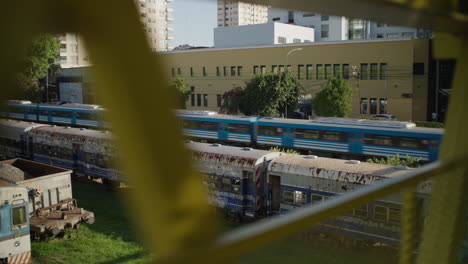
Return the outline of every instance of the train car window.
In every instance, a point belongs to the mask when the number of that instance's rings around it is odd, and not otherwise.
[[[322,203],[324,200],[324,196],[315,194],[312,194],[311,197],[311,204],[313,204]]]
[[[34,116],[37,112],[38,111],[34,108],[29,108],[26,110],[28,114],[34,114]]]
[[[25,206],[21,206],[19,207],[15,207],[11,209],[12,211],[12,224],[15,225],[22,225],[26,223],[27,221],[26,208]]]
[[[295,136],[296,138],[313,139],[320,139],[320,131],[318,130],[304,129],[296,128],[295,131]]]
[[[99,120],[98,115],[95,113],[88,113],[80,112],[76,112],[76,117],[77,119],[90,120]]]
[[[48,115],[48,110],[40,110],[39,113],[41,115]]]
[[[250,134],[251,129],[250,125],[246,124],[234,124],[230,123],[229,125],[228,123],[228,132],[241,133]]]
[[[258,134],[260,135],[275,136],[282,136],[283,129],[281,127],[263,126],[259,126],[258,130]]]
[[[388,207],[378,205],[374,205],[374,212],[373,219],[376,221],[382,222],[386,223],[387,221],[387,215]]]
[[[185,120],[184,123],[184,128],[190,128],[195,129],[206,130],[217,131],[218,129],[218,124],[214,122],[202,121]]]
[[[375,134],[364,134],[364,143],[370,145],[392,146],[394,145],[392,136],[381,135]]]
[[[297,205],[305,205],[306,203],[306,196],[305,192],[297,191],[295,191],[295,198],[294,203]]]
[[[287,203],[294,204],[294,191],[292,190],[283,190],[283,202]]]
[[[399,225],[401,220],[401,209],[393,208],[389,208],[388,221],[389,223]]]
[[[353,215],[354,215],[361,218],[367,218],[368,216],[368,208],[367,204],[363,206],[358,208],[354,208],[353,211]]]
[[[398,146],[403,148],[422,149],[428,149],[429,147],[429,140],[427,139],[422,139],[410,137],[398,137]]]
[[[72,117],[72,112],[64,111],[52,111],[52,115],[55,117],[70,118]]]
[[[332,131],[321,131],[321,138],[322,140],[331,141],[347,142],[347,134],[346,132]]]
[[[222,189],[225,191],[231,191],[231,179],[229,178],[222,178]]]
[[[241,181],[236,179],[233,179],[231,180],[232,192],[239,193],[240,193],[241,189]]]
[[[16,107],[10,107],[8,111],[11,113],[24,113],[24,109]]]

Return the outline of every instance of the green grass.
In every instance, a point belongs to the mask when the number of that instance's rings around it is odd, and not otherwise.
[[[103,185],[91,183],[90,184],[73,181],[73,195],[78,201],[79,206],[91,211],[95,214],[96,222],[92,225],[82,224],[78,236],[75,232],[70,239],[54,239],[47,242],[32,242],[32,254],[34,263],[135,263],[143,263],[150,258],[141,244],[137,242],[133,230],[132,225],[126,216],[127,214],[123,206],[120,201],[120,197],[117,191],[110,190]]]
[[[356,247],[358,246],[347,247],[340,245],[335,241],[325,241],[321,240],[315,241],[307,241],[297,236],[293,236],[281,241],[241,257],[236,263],[241,264],[272,263],[283,263],[308,264],[312,263],[325,264],[373,264],[377,263],[382,264],[394,264],[398,263],[397,252],[393,249],[373,247]]]
[[[119,191],[112,190],[100,184],[90,184],[73,181],[73,195],[78,201],[79,206],[95,213],[96,221],[93,225],[82,224],[79,235],[73,234],[71,239],[54,239],[47,242],[32,242],[33,263],[39,264],[48,263],[99,263],[103,264],[124,263],[144,263],[152,258],[137,240],[134,234],[134,229],[128,218],[124,207],[120,200]],[[387,264],[396,263],[396,252],[385,248],[373,247],[354,247],[338,246],[338,241],[316,237],[310,237],[304,233],[289,238],[244,256],[233,262],[241,264],[260,263],[311,263],[330,264],[353,263],[366,264],[376,263]],[[240,225],[236,224],[225,223],[225,230],[234,230]]]

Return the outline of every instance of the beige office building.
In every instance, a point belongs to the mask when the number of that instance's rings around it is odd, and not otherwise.
[[[179,74],[184,78],[192,93],[187,105],[187,109],[196,109],[219,110],[222,93],[237,86],[242,86],[256,74],[272,71],[274,72],[283,71],[287,53],[296,48],[303,48],[290,54],[288,58],[290,69],[300,79],[304,89],[301,94],[308,100],[325,87],[328,77],[338,75],[347,80],[354,90],[351,118],[369,117],[375,114],[384,113],[393,114],[400,120],[426,120],[428,113],[428,80],[429,40],[358,40],[352,41],[327,42],[234,48],[216,48],[163,52],[158,54],[164,59],[168,74],[172,80]],[[352,77],[353,66],[360,75],[359,79]]]
[[[218,27],[237,26],[255,24],[262,24],[268,22],[268,7],[264,5],[253,4],[244,2],[232,1],[218,0],[217,7]]]

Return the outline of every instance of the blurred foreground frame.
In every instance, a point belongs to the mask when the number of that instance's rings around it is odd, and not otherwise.
[[[158,56],[152,56],[133,0],[72,0],[68,1],[48,0],[14,0],[2,3],[4,12],[0,18],[0,33],[3,37],[0,46],[0,67],[1,99],[15,98],[15,74],[21,70],[20,59],[24,56],[27,45],[38,35],[44,33],[56,34],[71,32],[79,33],[85,41],[91,60],[94,64],[93,73],[96,80],[97,96],[104,106],[109,109],[108,120],[112,123],[121,153],[121,167],[125,170],[136,190],[131,198],[140,231],[148,248],[163,262],[194,263],[211,263],[230,262],[232,257],[255,249],[297,231],[296,228],[280,228],[283,232],[273,230],[241,243],[231,243],[221,239],[216,246],[217,229],[213,228],[215,220],[205,200],[199,178],[190,168],[189,154],[183,147],[182,138],[177,129],[175,117],[170,108],[169,91]],[[429,28],[441,33],[436,33],[435,54],[436,58],[457,58],[457,66],[448,116],[447,128],[441,151],[440,161],[449,162],[463,155],[468,148],[468,123],[465,119],[468,113],[465,103],[468,99],[468,75],[462,71],[468,69],[468,49],[467,34],[468,30],[467,1],[427,0],[320,0],[260,1],[246,0],[248,2],[302,10],[369,19],[399,25]],[[456,261],[457,246],[462,236],[468,176],[465,169],[455,169],[436,178],[433,190],[433,198],[418,257],[418,263],[452,263]],[[314,223],[319,217],[312,221],[297,221],[298,225],[304,228]],[[332,212],[325,208],[317,214],[328,215]]]

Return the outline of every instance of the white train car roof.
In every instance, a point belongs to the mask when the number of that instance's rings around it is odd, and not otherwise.
[[[110,132],[106,131],[95,130],[82,128],[77,128],[58,126],[53,126],[47,125],[49,126],[42,126],[35,129],[31,132],[31,134],[43,136],[59,136],[66,137],[72,140],[78,140],[84,137],[89,139],[102,140],[110,140],[113,138]]]
[[[185,144],[193,153],[195,159],[209,161],[222,162],[226,164],[241,166],[246,167],[252,167],[252,168],[261,163],[265,160],[269,160],[275,157],[282,155],[282,153],[277,152],[273,152],[242,147],[225,146],[218,144],[212,144],[193,142],[189,142]]]
[[[286,154],[273,159],[273,160],[269,165],[269,174],[282,173],[307,176],[336,181],[341,181],[349,183],[361,184],[368,185],[387,178],[396,177],[407,173],[411,168],[399,166],[392,166],[355,161],[319,157],[310,155],[307,156],[301,155]]]
[[[194,110],[176,110],[176,115],[182,117],[206,118],[215,119],[242,121],[252,121],[257,119],[260,117],[252,116],[232,115],[218,114],[218,113],[214,111]]]
[[[418,127],[412,122],[395,121],[377,120],[359,119],[343,118],[325,117],[314,120],[287,119],[281,118],[262,118],[258,121],[260,125],[263,123],[267,123],[295,125],[307,125],[322,126],[344,128],[353,128],[362,129],[364,128],[378,130],[403,131],[419,132],[424,133],[429,132],[433,134],[438,134],[442,135],[444,131],[443,129],[433,128],[426,128]]]
[[[16,140],[20,140],[20,136],[34,128],[45,126],[47,126],[47,125],[30,122],[19,121],[13,120],[9,120],[1,119],[0,122],[0,137],[2,137]]]

